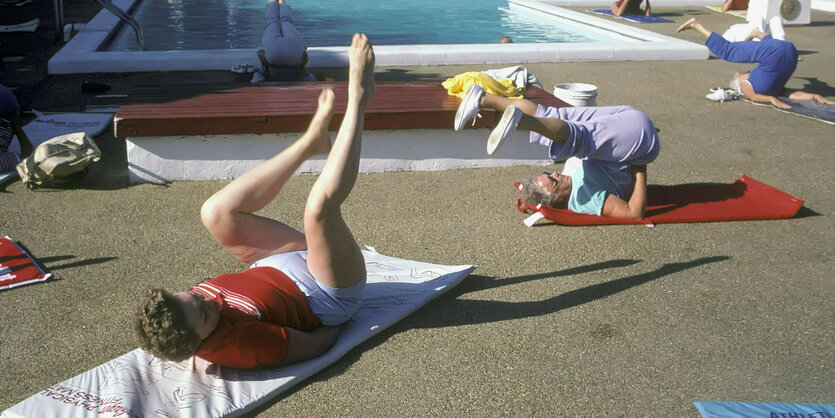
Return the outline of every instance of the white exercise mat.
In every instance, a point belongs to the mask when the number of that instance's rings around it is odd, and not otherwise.
[[[1,413],[3,417],[111,417],[123,416],[206,417],[237,416],[259,405],[336,361],[354,347],[398,321],[453,287],[476,268],[470,265],[448,266],[431,264],[388,257],[372,251],[364,251],[368,274],[368,281],[362,307],[349,322],[343,325],[337,342],[326,354],[318,358],[286,367],[248,371],[223,368],[195,358],[178,363],[161,361],[137,349],[70,379],[52,386]]]

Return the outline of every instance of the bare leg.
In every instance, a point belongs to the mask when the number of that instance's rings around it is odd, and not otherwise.
[[[281,222],[253,214],[273,200],[286,182],[304,161],[314,155],[327,153],[331,146],[327,129],[332,117],[334,95],[332,90],[326,89],[321,92],[318,99],[318,107],[306,132],[290,146],[274,157],[236,179],[208,199],[201,208],[201,218],[204,225],[220,244],[241,261],[248,264],[274,254],[306,249],[305,235]]]
[[[494,110],[500,113],[504,111],[509,105],[513,105],[522,110],[523,113],[531,116],[535,116],[538,106],[536,103],[526,99],[515,99],[502,96],[498,96],[487,93],[485,93],[481,100],[480,107]]]
[[[683,24],[677,28],[676,32],[681,32],[688,29],[692,29],[697,31],[707,39],[710,36],[711,32],[705,28],[695,18],[691,18]]]
[[[358,174],[365,107],[375,91],[373,75],[375,59],[373,49],[365,35],[355,34],[349,52],[348,102],[343,120],[322,172],[310,191],[304,213],[304,227],[308,250],[307,264],[310,272],[316,280],[325,285],[336,288],[350,287],[366,276],[365,263],[361,251],[341,214],[341,205],[353,188]]]
[[[822,104],[835,105],[835,102],[827,99],[819,94],[802,91],[797,90],[791,93],[788,97],[793,100],[804,101],[815,101]]]
[[[524,114],[517,125],[517,129],[532,131],[537,133],[553,141],[562,143],[567,140],[570,133],[570,126],[561,119],[553,118],[541,118]]]
[[[501,96],[497,96],[489,94],[485,94],[481,103],[481,107],[495,110],[502,113],[510,104],[522,110],[523,115],[516,128],[536,132],[554,141],[563,142],[567,139],[570,132],[570,128],[564,121],[554,118],[539,118],[535,116],[538,106],[536,103],[526,99],[513,99]]]

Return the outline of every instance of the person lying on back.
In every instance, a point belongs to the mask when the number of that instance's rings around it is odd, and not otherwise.
[[[646,215],[646,165],[656,159],[661,149],[656,129],[647,115],[629,106],[591,107],[544,107],[526,99],[515,99],[489,94],[476,84],[472,84],[460,105],[455,120],[455,130],[459,131],[484,108],[502,112],[502,117],[488,138],[488,153],[492,154],[517,128],[530,131],[530,142],[548,147],[550,158],[555,161],[566,161],[563,173],[554,172],[532,177],[523,183],[522,200],[533,205],[543,204],[555,208],[566,208],[575,212],[621,218],[640,219]]]

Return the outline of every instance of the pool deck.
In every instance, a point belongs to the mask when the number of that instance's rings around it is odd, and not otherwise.
[[[649,169],[649,183],[732,182],[743,173],[806,200],[801,216],[789,220],[645,226],[563,227],[548,224],[527,229],[513,206],[517,194],[511,183],[539,171],[529,166],[433,172],[398,172],[361,175],[343,211],[359,242],[392,256],[449,264],[478,264],[474,274],[446,295],[368,341],[327,369],[268,403],[258,416],[377,416],[382,415],[543,416],[596,415],[697,417],[692,401],[707,400],[832,403],[835,371],[833,285],[835,225],[830,217],[835,211],[833,126],[742,102],[716,103],[703,99],[709,88],[725,85],[733,72],[751,67],[713,59],[696,61],[533,63],[525,65],[547,85],[567,81],[597,84],[599,105],[628,104],[646,112],[661,130],[662,153]],[[124,143],[108,133],[96,138],[105,155],[76,190],[29,191],[18,182],[0,186],[0,232],[24,243],[58,280],[0,292],[0,358],[5,359],[0,410],[135,348],[126,329],[138,294],[151,285],[183,290],[202,278],[242,268],[204,233],[197,218],[201,202],[226,182],[215,181],[129,186]],[[1,37],[3,51],[19,51],[24,60],[7,62],[2,81],[16,88],[26,109],[80,111],[95,99],[79,92],[80,80],[92,79],[112,84],[114,94],[128,93],[131,86],[146,84],[176,86],[196,78],[221,85],[235,84],[229,71],[46,76],[45,52],[54,46],[14,45],[28,34]],[[813,24],[785,29],[803,57],[788,87],[809,89],[835,99],[835,55],[830,44],[835,34],[835,13],[812,11]],[[666,7],[652,3],[658,14],[677,22],[640,27],[697,43],[697,33],[674,34],[674,28],[692,14],[719,31],[743,20],[697,7]],[[314,176],[299,176],[289,182],[280,200],[263,211],[298,227],[304,200]],[[381,67],[376,80],[438,81],[464,71],[492,68],[480,66]],[[65,2],[67,13],[83,17],[86,2]],[[325,69],[336,80],[345,80],[344,70]]]
[[[212,91],[212,84],[197,83],[183,86],[180,92],[147,88],[142,90],[148,102],[122,106],[116,114],[113,123],[116,136],[125,140],[131,183],[188,180],[229,180],[239,177],[290,145],[306,130],[321,88],[332,88],[337,100],[347,97],[347,82],[306,82],[302,83],[269,83]],[[527,133],[519,131],[492,155],[486,155],[482,129],[466,129],[459,133],[451,129],[460,100],[452,95],[438,82],[382,82],[377,82],[376,93],[365,109],[363,153],[359,166],[359,173],[398,171],[425,171],[527,165],[551,165],[550,161],[540,148],[529,146]],[[526,98],[544,106],[562,107],[568,105],[542,89],[531,87],[525,93]],[[296,173],[320,173],[326,156],[316,156],[301,164]],[[345,102],[336,102],[329,132],[335,135],[345,111]],[[474,127],[483,129],[496,123],[496,112],[484,111]]]

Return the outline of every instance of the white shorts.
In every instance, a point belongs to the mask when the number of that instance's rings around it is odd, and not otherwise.
[[[314,315],[318,317],[325,326],[334,326],[347,322],[360,307],[366,282],[366,278],[348,288],[332,288],[317,281],[310,273],[307,266],[307,250],[276,254],[254,262],[250,267],[273,267],[285,273],[299,288],[305,295]]]

